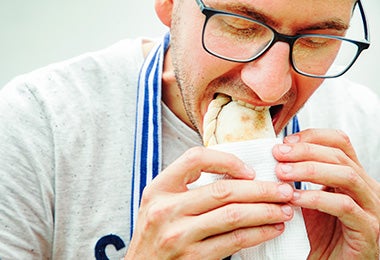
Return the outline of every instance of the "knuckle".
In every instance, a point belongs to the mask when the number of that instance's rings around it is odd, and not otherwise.
[[[321,200],[321,196],[320,192],[315,192],[310,198],[310,203],[315,206],[318,207],[318,204],[319,206]]]
[[[262,212],[264,212],[264,216],[267,221],[270,221],[276,219],[279,215],[277,208],[274,207],[270,205],[265,205],[265,210]]]
[[[346,146],[351,146],[351,141],[348,135],[343,131],[338,129],[339,130],[336,130],[337,135],[338,135],[341,140],[341,141],[344,145],[344,146],[348,147]]]
[[[211,193],[212,198],[213,198],[218,201],[226,202],[231,197],[233,193],[232,186],[230,181],[222,180],[220,180],[215,182],[210,185]]]
[[[307,143],[301,143],[302,151],[306,154],[310,156],[312,156],[313,151],[311,145]]]
[[[379,238],[380,236],[380,224],[378,219],[377,218],[377,217],[372,216],[369,222],[369,225],[374,232],[375,233],[375,237]]]
[[[342,199],[342,214],[350,214],[354,213],[356,209],[356,205],[354,201],[351,197],[347,196],[343,196]]]
[[[269,238],[273,236],[273,231],[267,227],[263,226],[261,227],[260,227],[258,231],[259,233],[260,238],[267,240],[265,239]]]
[[[231,240],[232,238],[231,245],[237,250],[238,250],[242,248],[246,245],[249,238],[247,236],[243,229],[238,229],[233,231],[232,230],[232,235]]]
[[[167,205],[155,203],[148,208],[145,213],[146,215],[146,222],[147,228],[154,226],[160,225],[160,223],[164,223],[162,222],[170,217],[173,208],[169,205]]]
[[[336,163],[338,164],[347,162],[348,157],[347,156],[344,152],[340,149],[335,148],[334,151],[335,156],[336,160],[335,164]]]
[[[241,221],[241,217],[242,217],[241,213],[239,210],[236,205],[232,204],[225,207],[224,208],[224,222],[230,227],[237,227]]]
[[[263,182],[258,185],[257,186],[257,191],[260,196],[260,197],[267,198],[271,198],[269,197],[273,196],[273,191],[269,185],[265,185],[267,184],[264,182]]]
[[[306,165],[306,171],[308,175],[309,178],[312,179],[316,179],[313,177],[318,177],[317,168],[316,170],[316,165],[313,163],[309,163],[307,164]]]
[[[347,175],[347,177],[348,185],[352,187],[352,186],[356,186],[360,183],[361,177],[355,172],[350,168],[349,169]]]
[[[165,249],[173,253],[177,251],[179,251],[180,246],[180,242],[182,239],[183,232],[179,229],[172,229],[168,230],[168,229],[161,233],[158,243],[159,248]]]
[[[185,159],[187,163],[194,164],[199,162],[202,158],[205,151],[203,147],[197,146],[198,147],[193,147],[189,149],[183,154],[184,158]]]
[[[242,162],[236,155],[232,154],[228,154],[228,156],[224,156],[223,159],[225,163],[225,165],[228,165],[233,168],[234,167],[238,168],[241,167]]]
[[[379,230],[379,224],[378,220],[374,217],[373,216],[369,216],[366,223],[368,230],[372,230],[370,232],[366,232],[361,240],[357,240],[352,242],[352,246],[361,257],[363,255],[359,252],[363,252],[367,251],[368,253],[368,243],[371,243],[373,247],[378,249],[378,241],[380,233]]]
[[[149,186],[145,187],[145,188],[142,193],[141,201],[141,205],[145,205],[150,204],[153,200],[155,196],[154,193],[153,189]]]
[[[303,131],[306,135],[311,136],[316,136],[318,135],[318,131],[314,128],[309,128],[307,129],[306,129]]]
[[[189,248],[184,249],[184,252],[178,257],[175,259],[180,259],[178,258],[185,260],[190,259],[188,260],[197,259],[204,259],[204,258],[201,254],[202,252],[198,251],[200,250],[197,250],[191,246],[187,247]]]

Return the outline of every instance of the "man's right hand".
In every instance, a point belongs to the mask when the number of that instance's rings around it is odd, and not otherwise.
[[[143,194],[136,227],[125,259],[221,259],[235,253],[241,249],[254,246],[278,236],[284,231],[284,222],[289,221],[293,215],[293,210],[288,204],[293,197],[293,189],[290,185],[271,182],[252,181],[255,176],[254,171],[246,166],[243,162],[233,155],[200,147],[196,147],[189,150],[159,174],[145,189]],[[221,174],[228,174],[232,179],[219,180],[214,183],[197,188],[189,190],[187,185],[197,180],[202,172]]]

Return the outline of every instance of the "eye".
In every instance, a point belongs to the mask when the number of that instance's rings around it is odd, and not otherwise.
[[[328,46],[329,46],[330,39],[323,37],[313,36],[309,36],[307,37],[303,37],[297,40],[296,44],[303,47],[301,48],[322,48]]]
[[[240,40],[247,40],[251,41],[257,37],[261,37],[267,33],[267,29],[261,25],[253,21],[239,17],[224,15],[219,15],[216,17],[214,17],[214,22],[218,24],[217,28],[218,28],[219,33],[223,34],[224,37],[232,37],[237,38]]]

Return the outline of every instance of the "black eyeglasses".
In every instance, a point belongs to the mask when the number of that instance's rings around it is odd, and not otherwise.
[[[244,63],[250,62],[258,58],[271,48],[278,41],[287,42],[290,46],[290,61],[294,70],[300,74],[311,77],[320,78],[334,78],[342,75],[352,66],[359,56],[361,52],[370,46],[368,26],[363,7],[360,0],[357,2],[363,22],[365,41],[359,41],[346,38],[340,36],[320,34],[304,34],[293,36],[286,35],[279,33],[271,27],[259,21],[244,16],[215,9],[205,6],[202,0],[195,0],[199,6],[201,11],[206,17],[203,28],[202,37],[203,48],[209,53],[217,57],[230,61]]]

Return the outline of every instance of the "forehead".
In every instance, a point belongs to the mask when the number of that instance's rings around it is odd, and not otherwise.
[[[353,7],[356,0],[275,0],[271,1],[263,0],[240,0],[236,1],[226,0],[204,0],[206,5],[214,8],[240,14],[260,20],[280,30],[284,33],[286,32],[290,33],[299,30],[311,28],[316,24],[328,23],[341,24],[342,28],[348,26],[351,16]]]

